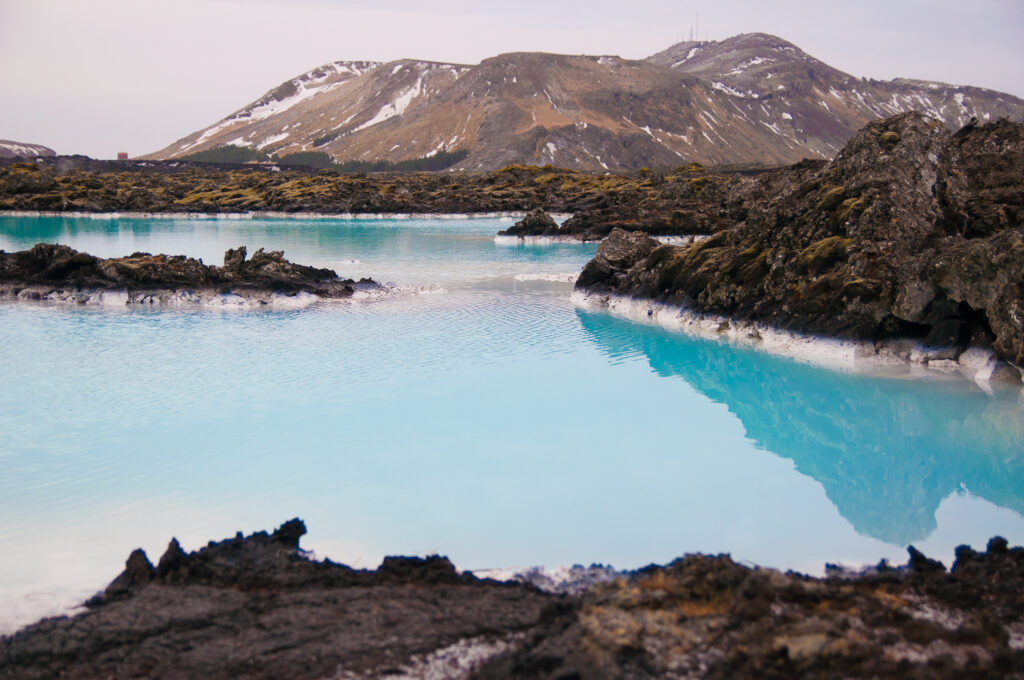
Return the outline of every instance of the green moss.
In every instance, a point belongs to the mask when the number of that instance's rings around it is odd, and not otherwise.
[[[535,182],[540,186],[546,186],[550,184],[564,179],[564,175],[552,172],[548,172],[535,178]]]
[[[844,200],[838,207],[836,214],[836,219],[837,223],[842,223],[847,219],[863,212],[867,204],[866,200],[859,197]]]
[[[744,259],[749,259],[754,258],[758,256],[763,252],[759,245],[755,244],[743,250],[738,253],[738,257]]]
[[[39,173],[40,171],[38,167],[34,164],[21,162],[17,162],[8,166],[8,172],[12,174],[23,173]]]
[[[843,202],[845,191],[844,187],[835,185],[825,185],[822,189],[821,197],[816,205],[816,209],[820,212],[827,212],[832,210],[838,206]]]
[[[817,241],[801,251],[798,257],[798,270],[815,274],[819,274],[828,270],[839,262],[845,262],[848,258],[848,250],[852,243],[852,239],[834,236]]]
[[[880,136],[880,142],[884,145],[891,148],[895,146],[901,139],[899,134],[893,131],[887,131]]]
[[[684,166],[680,166],[676,168],[675,173],[679,174],[688,173],[703,173],[707,171],[702,164],[696,162],[692,162]]]
[[[524,172],[533,175],[538,174],[543,170],[537,166],[517,164],[511,164],[506,166],[505,166],[496,171],[496,174],[500,174],[519,173]]]

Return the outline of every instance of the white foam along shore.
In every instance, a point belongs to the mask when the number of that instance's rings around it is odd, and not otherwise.
[[[719,340],[785,357],[807,364],[836,371],[893,377],[930,378],[952,377],[969,379],[989,394],[1000,388],[1021,389],[1021,369],[996,356],[991,350],[973,347],[957,355],[955,349],[926,347],[912,339],[899,339],[878,343],[822,337],[784,330],[762,323],[732,319],[724,316],[700,313],[681,307],[625,296],[573,291],[573,303],[584,309],[605,311],[620,317],[685,333],[691,336]]]
[[[495,235],[494,240],[497,245],[547,245],[573,243],[599,243],[603,238],[589,239],[582,239],[568,235],[525,236],[503,235]],[[667,236],[651,236],[656,240],[663,244],[686,245],[708,238],[708,235],[691,235]]]
[[[187,288],[142,290],[61,288],[41,285],[19,286],[0,284],[0,300],[111,308],[137,308],[154,307],[191,308],[195,307],[244,310],[263,309],[280,310],[305,308],[320,302],[369,302],[400,295],[438,294],[446,292],[445,288],[436,285],[416,286],[403,286],[353,283],[353,295],[343,298],[326,298],[307,292],[288,294],[275,291],[255,289],[242,289],[225,293],[215,289],[191,289]]]
[[[552,282],[563,282],[574,283],[578,277],[578,273],[557,273],[555,274],[518,274],[514,277],[516,281],[525,282],[535,281]]]
[[[228,213],[176,212],[89,212],[34,211],[0,211],[0,217],[57,217],[83,219],[155,219],[224,220],[275,219],[336,220],[402,220],[425,219],[450,220],[524,218],[528,213],[524,211],[461,213],[335,213],[260,211]],[[568,219],[568,214],[555,213],[551,215],[557,220]]]

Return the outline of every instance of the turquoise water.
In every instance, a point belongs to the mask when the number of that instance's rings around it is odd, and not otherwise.
[[[311,529],[303,545],[338,561],[373,568],[384,555],[441,552],[466,569],[601,562],[627,569],[693,552],[731,552],[736,559],[820,574],[825,561],[873,563],[884,557],[903,563],[909,542],[949,563],[956,544],[982,545],[993,534],[1024,542],[1024,416],[1018,395],[988,396],[966,381],[911,381],[841,375],[758,353],[576,309],[566,280],[593,255],[594,245],[511,246],[494,243],[493,234],[511,219],[368,221],[7,218],[0,218],[0,249],[24,249],[39,241],[60,242],[107,257],[138,251],[184,253],[217,264],[228,246],[281,248],[290,259],[396,283],[403,291],[384,300],[324,304],[290,311],[126,310],[0,303],[0,632],[82,600],[117,574],[131,549],[142,546],[155,561],[173,535],[191,550],[211,539],[275,526],[300,515]]]

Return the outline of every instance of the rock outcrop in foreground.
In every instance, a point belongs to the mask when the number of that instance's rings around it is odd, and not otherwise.
[[[969,125],[952,135],[939,123],[915,112],[871,123],[858,133],[832,162],[817,167],[799,164],[782,173],[770,173],[738,188],[725,199],[737,224],[689,246],[661,245],[643,235],[615,232],[578,280],[577,287],[590,293],[630,296],[814,334],[874,341],[904,337],[917,339],[927,346],[958,348],[947,359],[970,346],[991,347],[1002,359],[1024,365],[1024,124],[1001,121],[985,125]]]
[[[329,678],[427,677],[434,678],[791,678],[919,678],[1012,677],[1024,673],[1024,550],[993,538],[984,554],[962,545],[951,572],[911,547],[909,565],[894,569],[885,564],[856,575],[833,567],[825,580],[738,565],[727,556],[688,555],[666,566],[652,566],[573,594],[553,594],[524,583],[485,581],[457,572],[446,558],[387,558],[376,571],[361,571],[328,561],[313,561],[298,548],[305,524],[292,519],[270,535],[262,532],[214,543],[187,555],[174,539],[155,567],[141,549],[130,554],[124,571],[76,617],[47,619],[0,640],[0,678],[98,677]]]
[[[226,251],[222,267],[206,265],[200,260],[181,256],[155,255],[139,252],[125,257],[104,259],[61,245],[39,243],[29,250],[12,253],[0,252],[0,299],[45,300],[83,303],[101,301],[106,293],[123,293],[117,300],[127,304],[151,304],[164,302],[199,303],[228,296],[256,303],[265,303],[275,296],[292,297],[304,292],[324,298],[341,298],[351,296],[356,286],[378,287],[372,280],[341,280],[333,270],[295,264],[284,259],[282,251],[266,252],[261,248],[248,259],[245,246]]]

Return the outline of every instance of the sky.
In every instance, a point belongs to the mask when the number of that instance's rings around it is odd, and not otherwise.
[[[855,76],[882,79],[909,77],[985,87],[1024,96],[1024,0],[859,0],[837,3],[814,0],[716,0],[710,3],[685,0],[520,0],[495,4],[460,0],[195,0],[0,0],[0,139],[43,144],[61,152],[109,159],[122,150],[134,156],[157,150],[232,113],[292,77],[334,60],[388,60],[409,58],[474,64],[489,56],[512,51],[540,51],[577,54],[609,54],[641,59],[687,37],[698,20],[700,37],[718,40],[743,32],[766,32],[785,38],[818,59]]]

